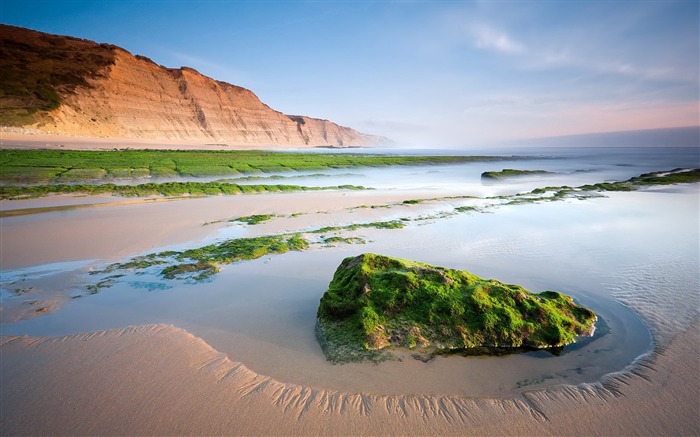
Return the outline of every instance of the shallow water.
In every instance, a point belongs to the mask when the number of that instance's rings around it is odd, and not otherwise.
[[[198,335],[214,347],[257,372],[287,382],[354,392],[385,393],[446,393],[473,396],[501,396],[535,388],[598,381],[603,375],[622,370],[653,347],[649,329],[657,342],[665,342],[697,320],[700,289],[698,282],[698,185],[610,194],[604,198],[498,207],[487,213],[472,213],[413,223],[403,230],[364,230],[352,232],[371,241],[365,245],[342,246],[275,256],[228,266],[212,281],[193,285],[149,275],[130,275],[120,279],[118,284],[95,295],[75,299],[56,311],[18,322],[2,324],[2,334],[57,335],[149,323],[171,323]],[[518,284],[536,292],[553,289],[566,293],[598,313],[610,328],[609,333],[559,356],[538,352],[498,357],[439,357],[425,364],[399,351],[402,361],[335,366],[327,363],[314,337],[315,315],[319,300],[342,258],[364,252],[377,252],[470,271],[480,276]],[[424,167],[364,171],[364,185],[381,186],[394,179],[392,190],[489,195],[502,191],[526,191],[544,185],[577,185],[611,179],[624,179],[644,172],[688,165],[692,152],[673,157],[645,152],[635,164],[629,151],[621,157],[612,153],[607,160],[595,155],[561,159],[544,159],[513,167],[562,172],[545,178],[521,179],[494,186],[482,184],[478,177],[485,167],[497,170],[504,167],[487,163],[446,166],[436,170]],[[307,223],[348,221],[348,214],[337,212],[305,218]],[[236,224],[234,234],[264,234],[265,227],[242,228]],[[167,211],[190,209],[188,202],[172,202]],[[397,211],[372,211],[394,217]],[[37,227],[47,217],[37,216]]]

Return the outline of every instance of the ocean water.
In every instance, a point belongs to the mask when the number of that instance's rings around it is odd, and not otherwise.
[[[365,238],[367,245],[347,245],[268,257],[227,266],[212,281],[196,284],[163,280],[153,275],[128,275],[96,295],[73,300],[52,312],[21,321],[1,324],[3,334],[60,335],[150,323],[168,323],[188,330],[252,370],[284,382],[355,392],[386,393],[445,393],[469,396],[501,396],[555,385],[597,382],[606,374],[622,371],[639,357],[664,344],[697,321],[700,298],[699,190],[697,185],[656,187],[628,193],[611,193],[592,199],[494,207],[486,211],[410,222],[403,230],[359,230],[349,234]],[[413,359],[409,353],[397,352],[402,361],[368,364],[332,365],[326,362],[313,334],[318,303],[341,259],[365,252],[381,253],[469,271],[484,277],[522,285],[534,292],[557,289],[597,312],[602,320],[597,336],[556,356],[544,351],[498,357],[439,357],[427,363]],[[408,198],[435,193],[433,197],[458,195],[487,196],[510,194],[553,185],[578,185],[609,180],[623,180],[646,172],[698,166],[698,149],[532,150],[523,151],[532,159],[443,166],[408,167],[330,172],[328,177],[310,177],[308,183],[335,185],[354,179],[381,192],[405,192]],[[388,218],[424,216],[475,201],[452,199],[423,206],[392,208],[375,212]],[[555,174],[489,183],[482,182],[480,172],[504,168],[547,170]],[[349,215],[333,212],[315,218],[330,224],[347,223]],[[261,234],[265,228],[234,226],[238,235]],[[3,278],[30,277],[33,270],[3,271]],[[34,217],[38,226],[51,215]]]

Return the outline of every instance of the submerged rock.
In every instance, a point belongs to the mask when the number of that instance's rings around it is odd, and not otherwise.
[[[467,271],[442,268],[418,262],[373,254],[345,258],[336,271],[328,289],[321,299],[318,311],[317,337],[328,359],[333,362],[344,362],[368,360],[379,361],[392,356],[385,350],[391,347],[404,347],[432,353],[453,350],[496,348],[523,348],[538,349],[564,346],[574,342],[577,336],[593,335],[596,316],[592,311],[574,303],[571,297],[552,291],[534,294],[519,286],[481,278]]]

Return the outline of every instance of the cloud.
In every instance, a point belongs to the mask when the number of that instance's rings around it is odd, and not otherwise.
[[[609,60],[605,53],[598,53],[593,55],[587,54],[583,51],[575,52],[569,49],[565,50],[557,48],[548,47],[535,51],[531,51],[523,60],[522,68],[530,70],[544,70],[562,68],[574,68],[578,70],[599,74],[610,74],[647,80],[672,80],[687,81],[691,79],[688,75],[669,66],[643,65],[639,63],[627,60]]]
[[[625,76],[654,80],[675,79],[681,80],[686,79],[682,74],[669,67],[655,67],[657,66],[644,67],[625,62],[612,61],[610,62],[600,62],[592,66],[599,71],[605,73],[612,73]]]
[[[600,74],[609,74],[651,80],[683,80],[682,73],[666,66],[642,65],[630,60],[608,60],[604,51],[593,54],[584,48],[580,50],[574,50],[557,46],[557,41],[544,45],[531,44],[527,45],[507,32],[486,24],[477,24],[469,27],[473,40],[473,44],[480,49],[494,51],[499,53],[518,57],[522,63],[520,64],[521,68],[530,69],[542,69],[573,68]]]
[[[652,81],[697,82],[697,64],[688,60],[686,44],[676,47],[664,41],[628,39],[620,37],[620,30],[608,29],[600,25],[594,26],[584,20],[573,20],[569,26],[551,24],[535,28],[521,16],[496,16],[484,10],[458,10],[442,11],[433,38],[442,38],[441,44],[453,50],[463,50],[465,46],[506,56],[512,60],[516,69],[525,70],[555,70],[574,69],[582,73],[612,75],[621,77]],[[633,31],[642,25],[635,21],[628,26],[636,26]]]
[[[501,53],[510,54],[520,54],[525,52],[524,46],[519,42],[515,40],[505,32],[484,24],[478,24],[470,26],[470,30],[475,40],[474,42],[477,48],[496,51]]]

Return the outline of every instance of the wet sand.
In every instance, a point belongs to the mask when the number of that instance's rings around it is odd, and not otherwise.
[[[257,374],[215,350],[200,339],[171,325],[151,325],[54,338],[2,337],[0,384],[3,435],[29,434],[152,435],[242,435],[332,434],[337,435],[516,435],[697,435],[700,431],[698,325],[677,336],[673,342],[650,357],[642,358],[631,371],[606,377],[602,383],[557,387],[512,398],[469,398],[449,396],[407,395],[380,396],[338,392],[286,383]]]
[[[305,214],[293,219],[281,220],[252,230],[274,233],[332,224],[349,224],[351,220],[360,221],[378,218],[379,214],[372,210],[356,210],[351,216],[347,208],[363,205],[380,205],[426,195],[418,192],[411,193],[380,191],[362,192],[333,191],[308,193],[284,193],[149,200],[129,200],[100,197],[98,203],[88,197],[50,196],[46,198],[0,202],[0,209],[9,213],[19,209],[58,208],[62,205],[80,205],[82,208],[48,211],[38,214],[2,217],[2,244],[0,248],[3,269],[13,269],[28,266],[72,260],[99,259],[109,261],[116,261],[125,257],[162,247],[197,242],[221,230],[230,233],[241,228],[228,226],[225,220],[256,214]],[[329,221],[330,213],[344,212],[342,216],[335,216]],[[97,204],[90,207],[82,207],[85,202]]]

